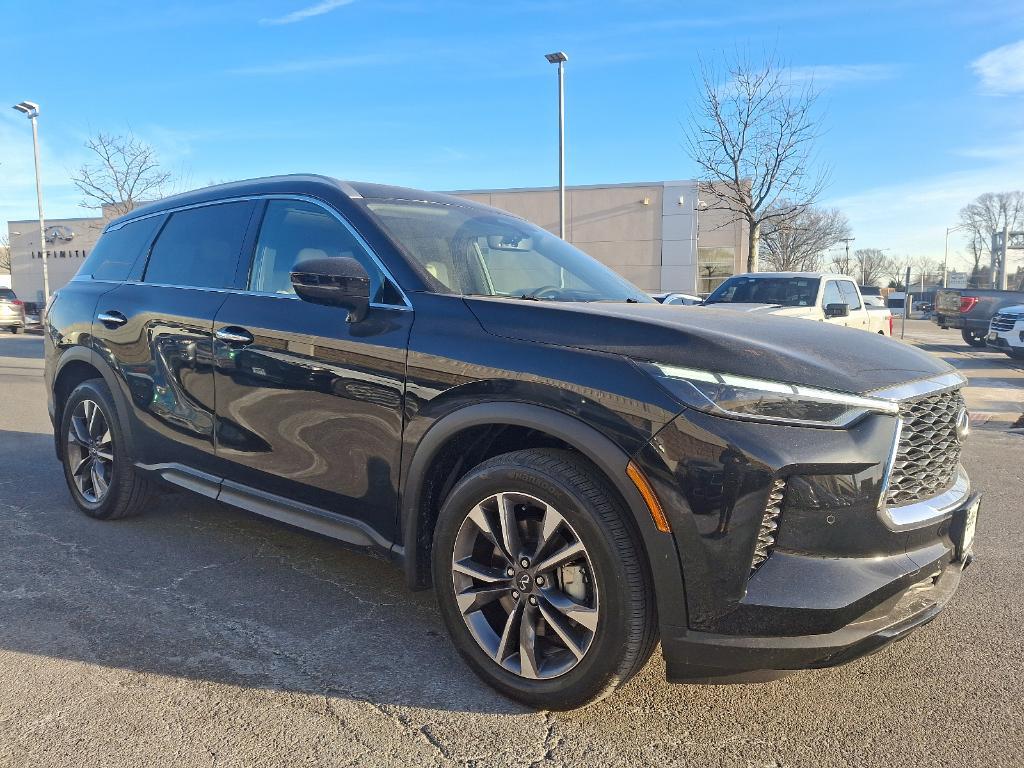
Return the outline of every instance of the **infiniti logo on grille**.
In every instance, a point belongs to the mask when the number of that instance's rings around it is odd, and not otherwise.
[[[970,431],[970,422],[968,412],[966,408],[961,408],[957,415],[955,425],[957,439],[962,442],[968,435]]]

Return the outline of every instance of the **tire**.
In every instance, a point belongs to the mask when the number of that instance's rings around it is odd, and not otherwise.
[[[980,348],[985,346],[984,334],[979,334],[975,331],[967,329],[963,329],[961,333],[963,340],[972,347]]]
[[[504,695],[536,709],[567,710],[597,702],[625,683],[647,663],[656,642],[656,613],[651,579],[633,522],[600,472],[590,462],[566,450],[528,449],[500,455],[480,464],[459,481],[444,502],[435,531],[432,558],[433,578],[442,617],[458,652],[478,676]],[[536,561],[522,569],[522,559],[507,568],[505,530],[496,516],[500,503],[516,518],[515,537],[521,541],[520,554],[532,554]],[[475,588],[498,595],[481,608],[464,611],[459,606],[475,602],[464,590]],[[491,567],[483,581],[459,570],[488,560]],[[544,565],[581,546],[583,554],[549,570]],[[483,519],[497,539],[487,535],[477,521]],[[490,638],[489,651],[478,637]],[[501,640],[518,634],[520,642]],[[523,648],[534,648],[532,658]],[[507,579],[511,566],[517,571]]]
[[[10,332],[15,335],[18,334],[21,329],[17,326],[11,326],[10,328]]]
[[[155,486],[135,469],[125,449],[125,440],[109,388],[102,379],[93,379],[84,382],[74,389],[64,404],[59,435],[64,476],[72,497],[79,509],[88,516],[104,520],[120,519],[141,513],[151,500]],[[92,472],[93,466],[98,470],[96,476]]]

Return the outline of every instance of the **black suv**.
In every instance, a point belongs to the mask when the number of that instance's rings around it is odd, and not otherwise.
[[[410,588],[433,588],[454,643],[472,668],[496,689],[531,706],[552,709],[580,706],[613,691],[643,666],[660,638],[671,680],[765,679],[787,670],[840,664],[875,650],[937,616],[968,563],[978,505],[958,460],[968,425],[959,375],[939,360],[893,340],[804,320],[755,317],[717,309],[662,306],[602,265],[546,231],[498,210],[437,193],[298,175],[227,184],[166,199],[111,222],[74,280],[57,294],[46,314],[46,380],[59,457],[74,501],[87,515],[108,520],[144,511],[158,485],[170,484],[382,554],[404,568]]]

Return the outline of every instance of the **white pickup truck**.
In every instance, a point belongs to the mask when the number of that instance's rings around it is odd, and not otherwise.
[[[747,273],[730,277],[708,296],[704,303],[718,308],[810,319],[860,329],[888,336],[892,334],[892,315],[886,308],[866,307],[856,283],[848,276],[837,274],[801,272],[779,272],[775,273]]]

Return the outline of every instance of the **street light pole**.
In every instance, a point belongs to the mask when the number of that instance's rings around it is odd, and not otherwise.
[[[45,233],[45,226],[42,197],[40,169],[40,158],[38,137],[37,120],[39,112],[39,105],[28,101],[24,101],[12,107],[26,116],[30,120],[32,127],[33,143],[39,229],[43,282],[44,304],[49,300],[50,293],[49,291],[48,270]]]
[[[548,62],[558,65],[558,130],[559,136],[558,140],[559,148],[559,232],[562,239],[566,239],[566,210],[565,187],[565,148],[564,125],[564,64],[567,60],[567,55],[563,52],[557,52],[544,55]]]
[[[965,225],[960,225],[946,228],[943,267],[942,287],[947,289],[948,275],[948,242],[950,233],[957,230],[963,229]]]

